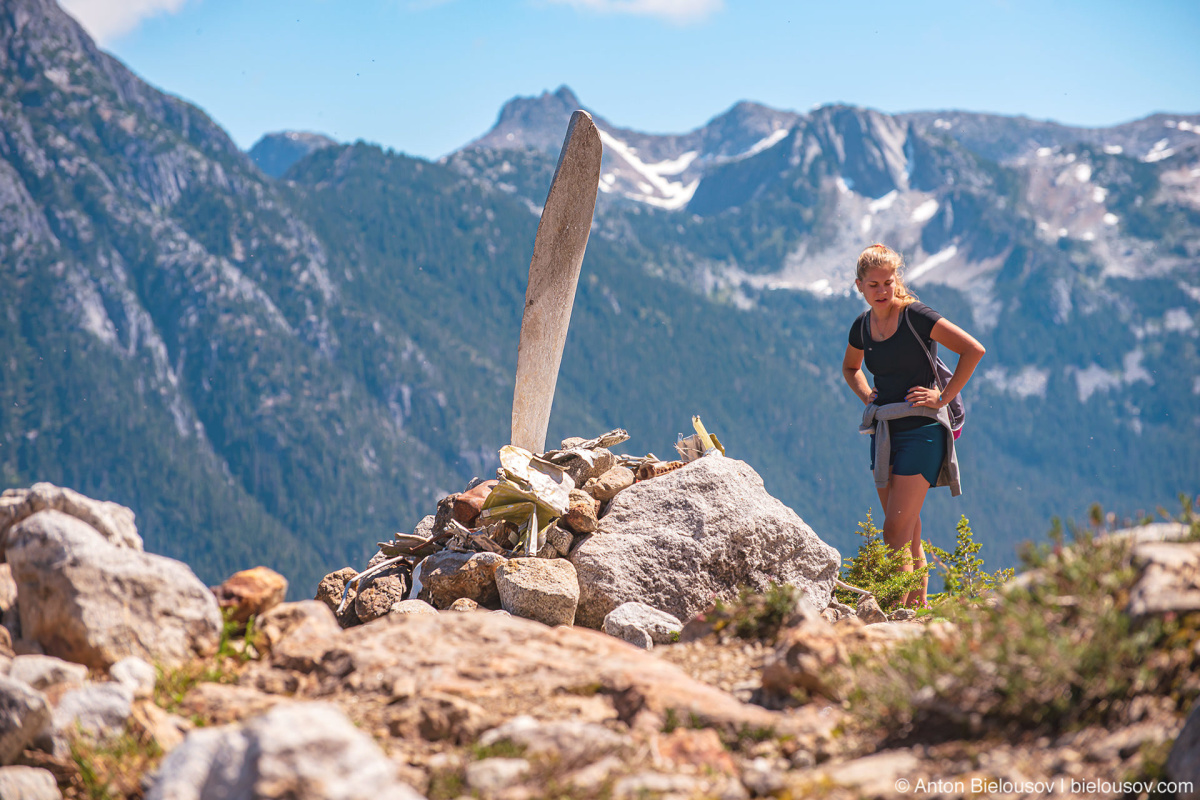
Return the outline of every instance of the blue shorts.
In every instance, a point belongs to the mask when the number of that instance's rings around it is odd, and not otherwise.
[[[936,423],[905,431],[891,433],[891,472],[895,475],[923,475],[932,487],[936,485],[946,453],[946,428],[941,424]],[[871,469],[874,471],[875,435],[871,434]]]

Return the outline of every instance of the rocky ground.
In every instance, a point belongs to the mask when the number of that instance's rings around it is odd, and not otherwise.
[[[242,798],[605,798],[1169,796],[1141,785],[1159,779],[1200,782],[1200,711],[1192,711],[1200,685],[1200,543],[1162,541],[1195,535],[1187,526],[1155,526],[1047,556],[1034,570],[980,602],[948,601],[916,619],[887,621],[870,601],[853,610],[834,602],[822,613],[802,595],[773,626],[758,618],[772,603],[734,601],[671,632],[652,613],[605,626],[643,644],[577,625],[553,625],[464,602],[442,610],[410,598],[368,623],[345,626],[325,601],[281,603],[286,583],[268,569],[248,570],[211,592],[178,563],[140,552],[140,540],[124,510],[45,485],[0,497],[0,616],[0,798]]]

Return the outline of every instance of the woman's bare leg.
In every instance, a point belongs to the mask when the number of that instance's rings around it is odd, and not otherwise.
[[[921,522],[918,516],[915,534],[910,546],[914,569],[922,569],[927,566],[921,536]],[[927,604],[928,580],[928,573],[922,579],[920,589],[909,593],[902,602],[904,606],[923,607]]]
[[[906,572],[911,572],[918,557],[924,563],[924,556],[920,541],[920,512],[929,487],[928,481],[921,475],[893,475],[889,482],[885,505],[884,542],[895,551],[907,551],[913,555],[901,569]],[[901,601],[906,605],[911,599],[907,594]],[[884,490],[880,490],[881,501],[884,499]],[[923,589],[917,596],[925,594]]]

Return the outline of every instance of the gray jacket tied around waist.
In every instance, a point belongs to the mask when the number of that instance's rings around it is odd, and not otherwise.
[[[950,486],[952,497],[962,494],[959,469],[949,414],[945,407],[936,410],[922,406],[913,407],[904,402],[883,405],[869,404],[865,408],[859,432],[863,434],[875,434],[874,477],[876,489],[887,487],[891,472],[890,456],[891,450],[890,421],[904,417],[921,416],[936,419],[946,430],[946,454],[935,486]]]

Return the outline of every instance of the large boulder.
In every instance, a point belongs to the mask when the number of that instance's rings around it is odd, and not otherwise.
[[[291,797],[309,800],[354,800],[366,796],[383,800],[419,800],[421,795],[397,779],[397,765],[388,759],[367,733],[358,730],[335,706],[325,703],[296,703],[281,705],[245,723],[194,731],[164,759],[146,800],[176,800],[189,797],[198,800],[246,800]]]
[[[822,609],[829,601],[841,561],[838,551],[821,540],[790,508],[768,494],[759,475],[745,462],[725,457],[707,456],[654,480],[642,481],[616,495],[596,534],[575,546],[570,558],[577,568],[581,594],[575,623],[599,629],[608,613],[624,602],[640,601],[686,621],[708,606],[715,595],[730,596],[743,584],[762,591],[773,580],[805,589],[811,601]]]
[[[63,512],[88,524],[110,543],[116,546],[141,551],[144,545],[136,530],[134,513],[128,508],[113,502],[94,500],[70,489],[56,486],[46,482],[35,483],[30,489],[7,489],[0,496],[0,555],[2,555],[9,531],[25,519],[41,511],[54,510]]]
[[[7,554],[19,592],[20,621],[23,638],[38,642],[47,654],[102,670],[130,655],[169,667],[216,651],[223,623],[215,597],[183,562],[113,545],[86,522],[58,511],[41,511],[20,522],[9,531]]]

